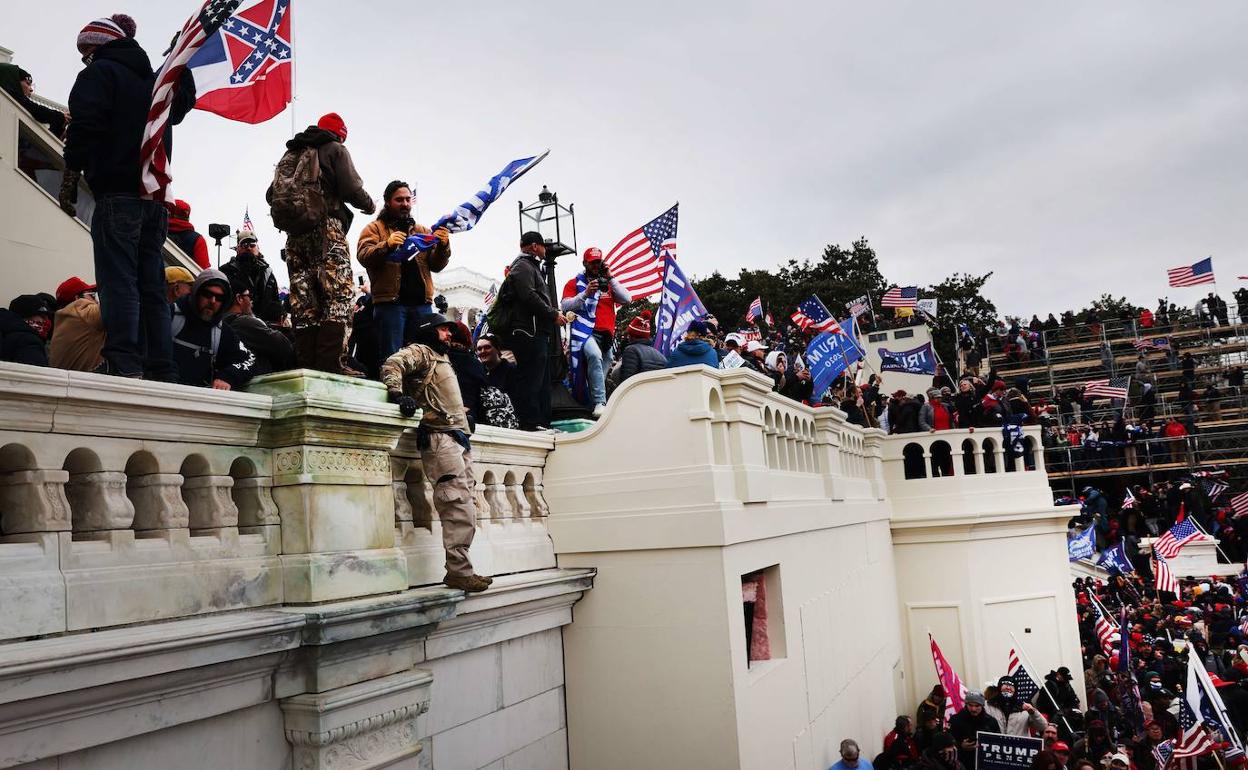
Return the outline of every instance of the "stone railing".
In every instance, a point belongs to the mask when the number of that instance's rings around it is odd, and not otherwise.
[[[708,537],[720,540],[737,538],[730,530],[754,525],[737,514],[759,503],[781,503],[795,510],[825,511],[828,500],[882,499],[881,432],[847,424],[844,413],[834,408],[813,408],[772,393],[769,379],[747,370],[714,370],[699,366],[647,373],[626,381],[613,397],[604,418],[586,432],[559,436],[549,461],[547,491],[557,508],[552,522],[559,551],[574,551],[611,538],[602,528],[622,527],[619,543],[633,546],[652,537],[656,548],[693,545]],[[649,511],[641,527],[633,513]],[[708,529],[713,519],[722,522]]]
[[[314,603],[384,593],[440,582],[444,573],[440,527],[414,445],[414,421],[401,418],[380,384],[298,370],[257,379],[247,393],[232,393],[0,363],[0,597],[0,640],[281,604]],[[471,556],[485,575],[554,567],[553,551],[545,528],[544,465],[553,441],[549,436],[485,429],[473,441],[480,517]]]
[[[1020,505],[1046,509],[1052,506],[1052,497],[1045,468],[1039,426],[1025,426],[1023,439],[1024,449],[1022,456],[1014,458],[1004,451],[1001,429],[961,429],[924,433],[893,434],[884,439],[883,468],[889,494],[900,517],[905,518],[912,513],[939,508],[928,503],[939,498],[959,499],[962,507],[970,514],[978,510],[998,511]]]

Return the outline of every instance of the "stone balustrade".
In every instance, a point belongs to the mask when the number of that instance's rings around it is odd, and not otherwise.
[[[414,421],[401,418],[380,384],[299,370],[257,379],[247,393],[234,393],[0,363],[0,596],[6,597],[0,619],[1,640],[275,605],[322,602],[386,593],[440,582],[444,573],[440,526],[414,444]],[[544,468],[551,436],[485,428],[473,439],[480,519],[471,557],[485,575],[553,568],[555,556],[545,527]]]

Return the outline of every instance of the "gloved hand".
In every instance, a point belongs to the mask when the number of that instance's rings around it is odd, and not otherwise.
[[[403,416],[409,418],[414,416],[418,408],[416,401],[412,398],[405,395],[402,391],[394,390],[388,390],[388,397],[389,401],[398,405]]]
[[[81,175],[80,172],[74,171],[66,170],[64,174],[58,197],[59,204],[63,211],[71,216],[76,216],[76,203],[78,195],[78,186]]]
[[[408,235],[401,245],[390,252],[388,256],[389,261],[396,262],[404,262],[414,257],[418,252],[422,250],[421,242],[422,238],[428,236]]]
[[[449,245],[449,238],[450,234],[448,229],[444,227],[440,227],[433,231],[432,235],[444,246]]]
[[[386,242],[387,247],[391,250],[397,249],[403,244],[407,237],[407,233],[397,230],[390,234]]]

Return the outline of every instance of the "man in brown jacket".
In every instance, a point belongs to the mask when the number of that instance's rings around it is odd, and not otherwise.
[[[430,233],[429,228],[414,222],[411,216],[413,198],[410,187],[406,182],[395,180],[388,184],[384,193],[384,205],[377,219],[367,225],[360,234],[357,245],[357,261],[366,268],[371,286],[374,321],[377,329],[379,360],[384,361],[402,347],[413,342],[416,327],[425,318],[435,313],[432,302],[435,292],[431,273],[442,271],[447,266],[451,254],[448,229],[440,228],[433,233],[438,242],[430,251],[417,253],[411,260],[404,260],[399,256],[401,248],[409,235]]]
[[[472,593],[486,590],[493,579],[475,574],[468,553],[475,534],[476,510],[473,497],[476,482],[473,474],[470,439],[471,430],[456,375],[448,355],[452,321],[436,313],[423,318],[415,331],[416,342],[389,356],[381,368],[381,381],[387,388],[390,400],[398,404],[403,415],[411,418],[418,408],[424,409],[416,437],[424,475],[432,483],[434,506],[441,520],[446,558],[444,584]]]
[[[49,356],[50,365],[57,368],[76,371],[93,371],[102,361],[102,351],[105,341],[105,332],[99,303],[96,294],[96,286],[88,284],[75,275],[63,282],[56,291],[57,304],[60,308],[56,313],[50,345]]]
[[[366,191],[345,145],[347,129],[341,117],[334,113],[329,113],[287,142],[287,152],[315,148],[318,154],[321,187],[325,198],[327,214],[323,222],[306,233],[288,235],[285,256],[290,279],[290,302],[297,360],[301,367],[360,377],[364,374],[349,367],[345,361],[346,344],[354,311],[354,282],[346,233],[350,227],[353,216],[346,204],[350,204],[367,214],[373,214],[376,205]]]

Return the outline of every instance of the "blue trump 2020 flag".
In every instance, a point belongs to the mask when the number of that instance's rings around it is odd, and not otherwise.
[[[1095,529],[1089,526],[1086,530],[1068,540],[1069,561],[1075,561],[1090,558],[1095,552]]]
[[[877,350],[881,360],[880,370],[913,374],[925,374],[934,375],[936,370],[936,358],[930,341],[919,347],[903,351],[893,351],[883,348]]]
[[[548,149],[538,155],[514,160],[499,173],[490,179],[486,186],[452,212],[440,218],[430,229],[435,230],[443,227],[454,233],[465,232],[473,228],[490,205],[498,199],[510,184],[537,165],[550,153]],[[402,261],[413,258],[417,252],[430,250],[437,242],[433,234],[418,234],[409,236],[402,246],[392,254],[391,261]]]
[[[863,357],[863,350],[859,345],[856,338],[855,319],[851,316],[850,320],[839,322],[840,327],[847,333],[824,332],[815,337],[807,347],[806,362],[813,380],[813,400],[820,399],[835,379],[851,365]]]
[[[666,357],[672,353],[693,320],[704,318],[708,313],[690,282],[685,277],[675,259],[667,259],[656,324],[655,348]]]
[[[1120,541],[1116,546],[1101,553],[1095,563],[1111,572],[1129,573],[1134,571],[1134,567],[1127,554],[1125,542]]]

